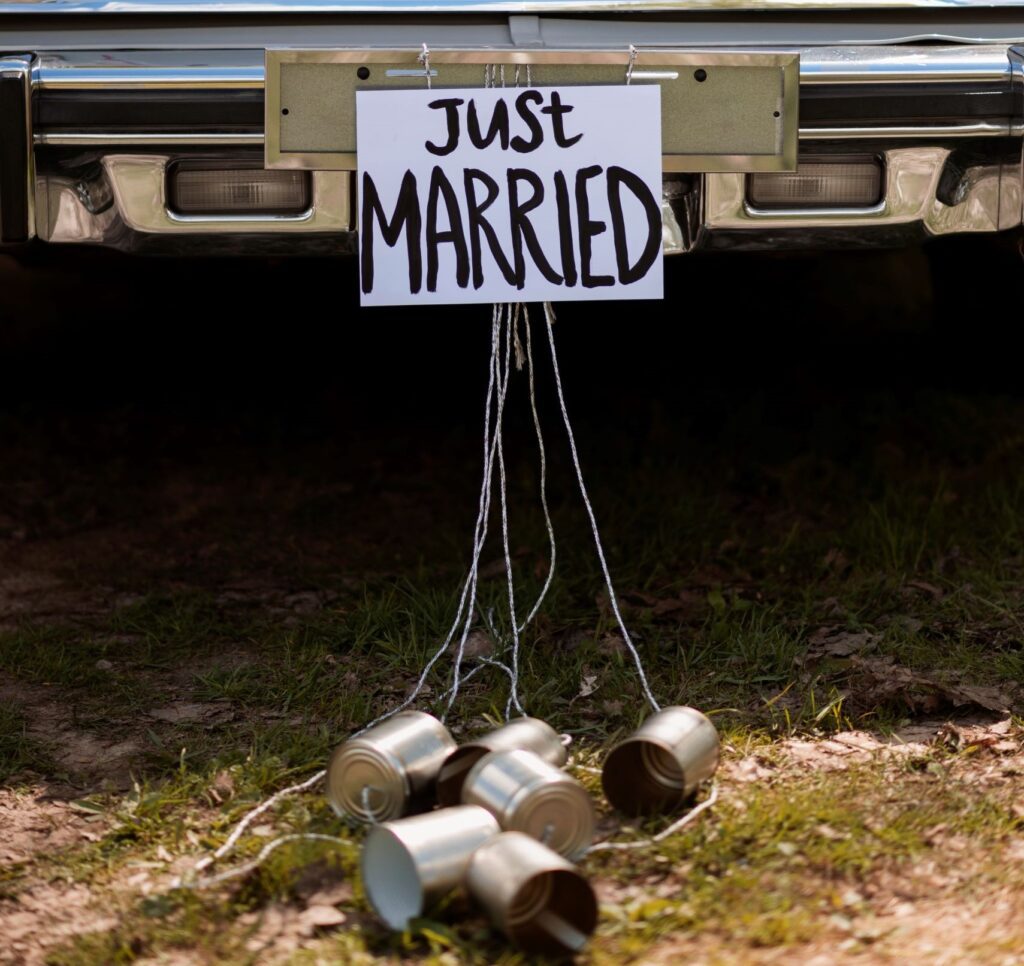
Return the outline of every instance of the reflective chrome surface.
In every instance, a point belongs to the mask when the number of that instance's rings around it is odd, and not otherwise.
[[[35,133],[34,140],[36,144],[56,146],[108,146],[113,147],[138,146],[264,146],[263,133],[212,132],[183,133],[159,132],[47,131]]]
[[[37,207],[34,222],[41,240],[57,243],[86,243],[136,250],[143,239],[151,249],[159,238],[177,238],[185,242],[192,236],[202,236],[207,244],[212,237],[237,238],[236,252],[354,253],[356,241],[352,223],[352,180],[349,172],[313,172],[313,202],[307,215],[267,218],[210,216],[185,218],[169,213],[166,208],[165,169],[173,159],[170,155],[137,156],[114,154],[84,177],[59,174],[36,175],[34,198]],[[692,250],[699,225],[699,192],[691,191],[680,203],[667,186],[663,206],[663,252],[668,255]],[[283,248],[265,243],[270,234],[280,236]],[[338,243],[325,249],[317,241],[335,239]],[[115,179],[122,182],[116,192],[113,185]]]
[[[943,140],[951,138],[1004,137],[1014,134],[1014,127],[1009,121],[1005,123],[983,121],[940,125],[928,124],[891,126],[804,127],[799,130],[800,141],[817,140],[895,140],[926,139]]]
[[[108,50],[104,51],[69,51],[57,53],[43,53],[38,57],[33,70],[33,81],[40,90],[151,89],[262,89],[264,79],[263,50],[199,50],[177,51],[149,50]]]
[[[889,226],[919,227],[926,234],[941,235],[959,232],[992,232],[1014,227],[1021,223],[1021,175],[1019,163],[980,165],[968,168],[955,205],[945,205],[937,197],[939,183],[946,162],[952,152],[948,147],[895,148],[885,152],[885,198],[877,207],[862,209],[784,210],[759,211],[748,204],[744,177],[730,174],[705,176],[705,228],[710,231],[726,229],[788,229],[796,232],[822,228],[855,228],[868,229]]]
[[[0,7],[1,14],[53,14],[70,13],[103,14],[143,13],[156,14],[181,13],[203,14],[212,12],[259,13],[460,13],[504,12],[511,13],[577,12],[635,12],[678,11],[707,12],[773,10],[814,11],[835,11],[851,9],[884,10],[928,9],[954,11],[973,6],[980,8],[1016,8],[1024,6],[1024,0],[693,0],[375,0],[199,0],[6,0]]]
[[[767,96],[763,114],[747,115],[745,101],[712,99],[709,115],[718,120],[726,106],[747,123],[748,131],[767,129],[767,143],[747,140],[711,148],[701,135],[711,125],[705,121],[698,126],[684,123],[668,107],[674,92],[662,87],[663,171],[673,172],[793,170],[798,155],[799,61],[797,53],[765,50],[702,50],[691,48],[645,48],[637,52],[624,45],[603,49],[464,48],[430,48],[430,64],[480,68],[490,65],[531,66],[535,68],[614,68],[614,83],[621,83],[630,67],[678,65],[687,68],[748,68],[768,75],[759,85]],[[265,155],[267,168],[281,168],[355,170],[355,82],[337,81],[337,66],[419,64],[421,47],[396,48],[354,47],[315,49],[267,48],[265,58]],[[309,67],[331,80],[314,86],[304,101],[315,109],[325,104],[347,103],[348,111],[313,114],[323,119],[312,126],[316,133],[341,127],[350,139],[343,150],[318,145],[315,151],[308,147],[309,136],[299,138],[300,147],[287,147],[286,129],[296,121],[295,104],[290,114],[282,99],[286,71],[297,67],[309,78]],[[694,141],[681,150],[673,150],[671,132],[683,132],[685,140]],[[582,81],[575,75],[572,83],[593,83],[604,75],[584,72]]]
[[[993,44],[919,46],[907,45],[873,46],[856,46],[801,48],[801,84],[838,84],[861,83],[998,81],[1007,79],[1009,68],[1006,45]]]
[[[193,89],[260,89],[264,82],[264,50],[209,50],[179,51],[120,50],[115,52],[75,51],[41,54],[33,71],[34,82],[42,89],[163,89],[183,87]],[[877,83],[901,82],[930,83],[1006,80],[1011,70],[1005,44],[877,45],[824,46],[804,47],[780,44],[780,48],[800,55],[800,84]],[[512,50],[513,44],[493,50]]]
[[[27,206],[27,225],[22,222],[21,227],[27,230],[27,237],[30,239],[36,236],[35,195],[34,187],[35,175],[34,153],[32,147],[33,141],[31,93],[32,95],[31,76],[33,62],[31,55],[0,57],[0,71],[16,73],[19,77],[23,90],[25,109],[25,126],[21,134],[27,147],[27,168],[24,189]]]
[[[805,123],[799,137],[806,143],[850,141],[851,146],[877,142],[887,159],[886,201],[872,210],[759,211],[747,205],[742,174],[705,174],[694,191],[671,193],[668,179],[663,204],[663,241],[666,254],[728,242],[728,247],[821,244],[824,232],[837,241],[871,244],[881,227],[891,243],[894,229],[909,240],[925,235],[1004,230],[1021,224],[1021,176],[1019,166],[1004,157],[1001,163],[975,162],[964,177],[952,204],[946,206],[935,197],[943,169],[955,145],[984,144],[986,154],[999,150],[999,139],[1024,135],[1024,117],[1006,123],[965,119],[944,125],[813,127]],[[47,158],[42,149],[79,148],[97,158],[109,149],[108,160],[86,179],[51,165],[36,172],[35,220],[40,238],[51,241],[95,243],[129,248],[203,235],[203,252],[221,240],[242,250],[256,250],[278,237],[288,251],[353,250],[351,185],[344,173],[316,174],[311,211],[299,218],[181,219],[167,214],[161,170],[177,149],[208,148],[212,156],[231,158],[233,150],[262,146],[263,134],[211,131],[169,134],[46,129],[35,131],[40,158]],[[47,52],[34,59],[31,76],[38,90],[165,89],[181,90],[262,89],[264,49],[107,49]],[[916,44],[887,46],[836,45],[781,48],[800,54],[800,84],[992,82],[1003,85],[1009,75],[1019,92],[1024,94],[1024,71],[1015,49],[1003,44]],[[546,35],[596,49],[607,43],[607,55],[621,57],[621,29],[630,21],[520,18],[521,23],[544,24],[545,30],[520,27],[503,35],[543,47]],[[361,37],[378,28],[363,24]],[[650,20],[632,21],[648,30]],[[152,146],[159,154],[141,153]]]

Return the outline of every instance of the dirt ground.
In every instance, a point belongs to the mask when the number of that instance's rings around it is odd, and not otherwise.
[[[315,787],[262,816],[216,870],[253,857],[275,834],[310,831],[343,840],[289,843],[253,872],[208,891],[175,888],[262,797],[313,774],[350,730],[401,700],[451,622],[468,557],[477,497],[488,322],[464,309],[450,318],[360,314],[340,295],[337,321],[297,312],[289,292],[310,290],[321,299],[347,284],[332,263],[262,264],[268,288],[240,297],[253,265],[102,260],[86,265],[1,265],[11,319],[0,338],[9,370],[0,429],[0,962],[15,964],[525,962],[461,895],[447,900],[402,937],[377,924],[357,881],[359,829],[333,816]],[[569,308],[556,327],[578,440],[624,614],[662,703],[691,703],[712,715],[723,737],[717,804],[677,836],[633,853],[595,853],[583,862],[601,902],[601,921],[583,962],[1024,964],[1024,397],[1006,344],[965,347],[958,298],[941,287],[962,248],[921,255],[694,263],[669,278],[670,302],[641,319],[635,307],[596,318]],[[643,720],[644,702],[600,578],[543,356],[536,360],[559,562],[549,598],[523,640],[526,709],[573,735],[573,764],[599,804],[599,836],[625,840],[659,830],[664,819],[631,825],[602,802],[594,772],[608,746]],[[549,558],[524,376],[514,371],[506,432],[513,562],[522,607],[544,584]],[[473,660],[508,646],[501,542],[486,545]],[[486,670],[466,685],[451,723],[457,739],[483,730],[503,713],[508,681]],[[733,315],[699,327],[685,296],[697,285],[724,285],[740,269],[750,282]],[[976,268],[1003,277],[1024,272],[1014,251],[997,247]],[[219,280],[204,309],[186,316],[183,278],[197,291]],[[433,708],[451,669],[441,660],[420,706]],[[82,290],[103,296],[81,317]],[[15,310],[40,308],[31,326]]]

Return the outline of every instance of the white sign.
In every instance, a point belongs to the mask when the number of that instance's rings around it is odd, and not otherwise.
[[[662,298],[663,290],[661,199],[661,118],[659,85],[553,88],[420,89],[357,92],[357,129],[360,268],[362,305]]]

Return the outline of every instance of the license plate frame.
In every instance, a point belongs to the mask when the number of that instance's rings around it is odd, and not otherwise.
[[[527,73],[535,87],[624,83],[632,59],[631,84],[656,83],[662,86],[663,164],[664,172],[782,172],[796,169],[799,129],[799,53],[781,51],[737,51],[645,48],[640,50],[430,49],[427,53],[432,88],[439,89],[484,86],[485,71],[493,64],[496,82],[527,87]],[[265,52],[265,167],[316,170],[356,170],[355,91],[424,86],[427,78],[422,48],[372,49],[366,47],[323,49],[268,48]]]

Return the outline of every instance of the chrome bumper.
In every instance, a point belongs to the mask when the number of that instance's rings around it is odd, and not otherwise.
[[[90,243],[132,250],[323,251],[353,251],[352,184],[347,172],[315,172],[311,208],[300,215],[283,217],[183,217],[172,214],[167,205],[165,167],[181,157],[262,158],[263,132],[252,105],[262,99],[263,50],[215,51],[119,51],[115,60],[96,52],[55,52],[0,61],[0,88],[13,70],[35,110],[23,118],[25,194],[22,216],[0,199],[0,207],[24,219],[24,234],[51,243]],[[726,173],[667,179],[663,208],[666,253],[705,248],[768,248],[901,244],[945,234],[1002,231],[1022,224],[1021,146],[1024,127],[1024,71],[1015,46],[979,45],[800,48],[801,151],[867,151],[885,159],[886,192],[879,206],[863,209],[760,211],[747,202],[745,175]],[[142,104],[156,93],[167,104],[179,96],[232,106],[223,125],[120,123],[109,102]],[[831,118],[828,107],[877,97],[882,107],[905,96],[909,115]],[[112,123],[67,124],[76,102],[95,109]],[[946,116],[920,116],[915,106],[949,102]],[[4,219],[3,240],[23,241]],[[5,193],[18,189],[0,177]]]

